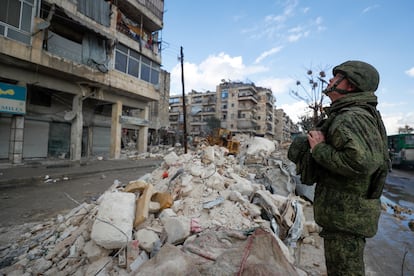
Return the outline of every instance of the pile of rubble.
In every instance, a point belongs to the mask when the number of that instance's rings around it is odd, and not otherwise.
[[[294,166],[286,157],[286,148],[264,138],[252,137],[242,141],[240,155],[229,155],[225,148],[200,144],[188,153],[179,155],[173,150],[165,154],[162,165],[151,173],[130,182],[126,185],[116,182],[94,204],[81,203],[68,213],[33,227],[19,239],[0,249],[2,275],[146,275],[150,274],[165,275],[275,275],[320,275],[325,273],[324,268],[319,228],[313,220],[311,202],[294,194],[298,185]]]

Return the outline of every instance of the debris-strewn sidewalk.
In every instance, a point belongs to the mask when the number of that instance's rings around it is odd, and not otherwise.
[[[125,156],[121,159],[114,160],[108,159],[95,158],[91,160],[73,161],[66,160],[42,161],[26,161],[26,163],[15,165],[8,163],[0,163],[0,188],[4,188],[43,183],[44,181],[62,180],[66,177],[75,178],[96,173],[102,173],[115,170],[125,170],[138,167],[154,167],[159,166],[162,162],[162,154],[146,154],[142,155]]]
[[[241,142],[241,151],[237,156],[229,155],[226,148],[202,144],[185,155],[172,150],[164,153],[161,165],[152,172],[125,185],[116,182],[95,202],[90,204],[78,202],[78,206],[67,213],[29,228],[21,237],[0,249],[0,274],[9,275],[146,275],[150,273],[154,275],[228,275],[232,274],[245,275],[261,274],[272,275],[324,275],[323,243],[318,234],[320,230],[313,220],[311,202],[295,195],[297,182],[294,165],[286,158],[286,148],[266,139],[245,137]]]

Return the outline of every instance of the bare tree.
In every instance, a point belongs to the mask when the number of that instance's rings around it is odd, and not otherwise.
[[[307,82],[310,87],[305,87],[300,80],[296,80],[297,90],[291,90],[290,93],[292,96],[300,101],[303,101],[307,103],[308,107],[312,112],[312,121],[314,127],[320,119],[321,120],[324,116],[323,106],[324,104],[324,96],[323,92],[324,88],[329,84],[325,79],[326,75],[324,70],[319,71],[317,75],[309,68],[306,73],[307,75]],[[306,116],[302,116],[301,119],[306,118]]]
[[[398,129],[398,133],[401,134],[409,134],[413,132],[414,130],[413,128],[408,125],[405,125],[405,127],[401,128]]]
[[[302,130],[306,132],[312,129],[314,126],[313,118],[309,116],[305,115],[303,115],[299,117],[300,122],[299,120],[298,124],[301,126]]]

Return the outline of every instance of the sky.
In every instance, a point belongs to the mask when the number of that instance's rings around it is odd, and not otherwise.
[[[307,70],[312,70],[315,74],[321,71],[326,72],[327,82],[332,76],[332,67],[348,60],[361,60],[371,64],[380,72],[380,84],[376,93],[379,103],[377,107],[382,116],[389,135],[398,133],[398,128],[407,125],[414,127],[414,0],[350,0],[346,1],[324,0],[315,1],[305,0],[214,0],[206,1],[184,0],[165,0],[164,13],[164,27],[161,33],[162,45],[162,69],[171,73],[170,95],[182,95],[180,51],[182,46],[183,54],[185,94],[194,90],[198,92],[215,91],[221,80],[252,82],[257,86],[271,88],[276,99],[276,107],[283,109],[294,122],[299,122],[299,116],[306,114],[307,103],[294,96],[290,91],[295,91],[303,98],[309,90]],[[301,81],[303,87],[297,86],[296,81]],[[326,99],[325,103],[329,105],[330,101]]]

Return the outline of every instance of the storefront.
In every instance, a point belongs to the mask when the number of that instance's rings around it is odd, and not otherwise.
[[[0,122],[0,140],[1,144],[0,149],[0,158],[12,160],[12,161],[17,163],[21,162],[23,154],[22,150],[23,148],[23,142],[24,116],[26,112],[26,99],[27,91],[26,87],[0,82],[0,115],[1,113]]]

